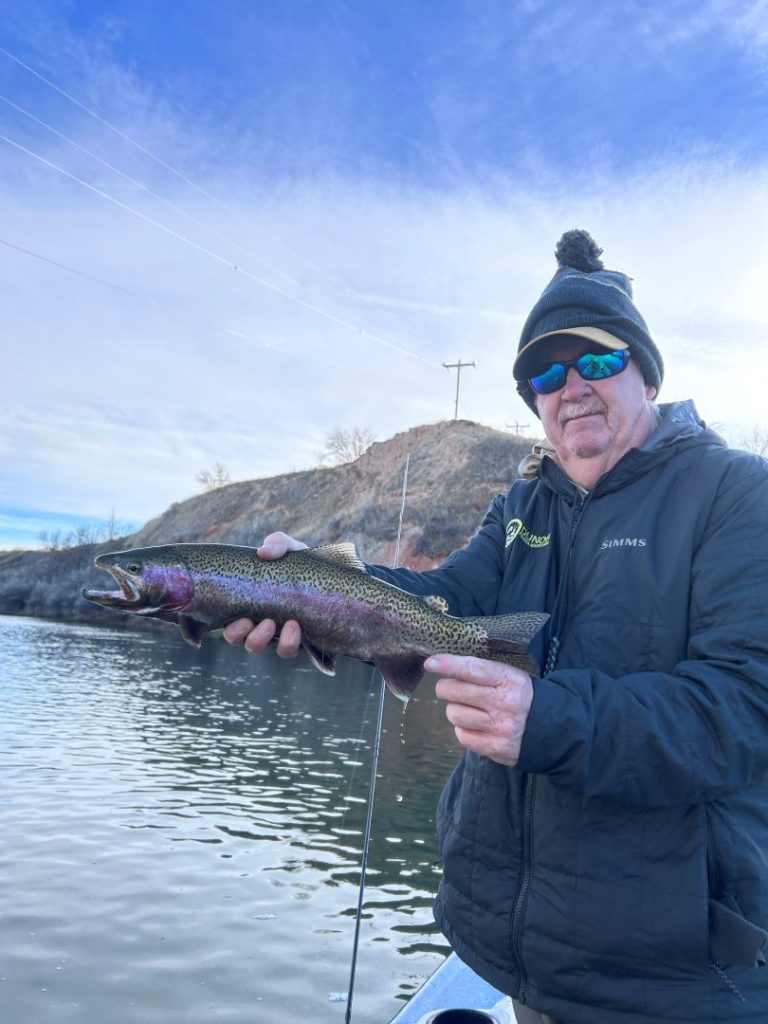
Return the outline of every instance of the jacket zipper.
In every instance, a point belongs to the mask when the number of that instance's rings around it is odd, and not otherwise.
[[[556,598],[553,616],[553,626],[544,673],[545,676],[554,671],[561,642],[560,634],[565,624],[565,616],[570,590],[576,532],[586,505],[589,500],[589,495],[585,498],[579,498],[574,505],[564,571]]]
[[[520,980],[517,998],[525,1004],[527,989],[527,977],[522,954],[522,933],[532,875],[533,829],[533,817],[536,776],[529,772],[525,777],[521,836],[522,858],[522,872],[513,910],[511,934],[513,954],[518,964]],[[554,670],[561,642],[559,634],[564,624],[573,563],[573,554],[576,531],[589,495],[574,505],[564,573],[555,602],[557,619],[550,642],[544,676]]]

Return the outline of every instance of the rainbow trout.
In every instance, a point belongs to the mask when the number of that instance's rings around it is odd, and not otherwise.
[[[303,647],[313,664],[323,673],[334,675],[336,653],[375,664],[394,694],[406,702],[422,678],[424,658],[440,652],[494,659],[537,674],[538,668],[528,651],[528,643],[549,617],[541,612],[469,618],[450,617],[442,597],[418,597],[369,575],[351,543],[290,552],[276,560],[261,560],[254,548],[224,544],[198,543],[167,545],[100,554],[94,564],[110,573],[120,589],[116,591],[82,590],[83,597],[103,606],[157,618],[179,625],[183,638],[198,648],[205,634],[244,616],[256,622],[269,617],[280,627],[291,618],[301,625]]]

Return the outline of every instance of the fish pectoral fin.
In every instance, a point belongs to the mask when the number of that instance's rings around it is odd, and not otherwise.
[[[325,651],[303,638],[302,646],[313,665],[322,673],[334,677],[336,669],[335,656]]]
[[[449,605],[445,598],[435,595],[425,595],[422,599],[427,606],[443,614],[449,614]]]
[[[396,697],[404,702],[409,700],[424,675],[424,659],[422,655],[404,654],[391,656],[375,658],[374,663],[390,690]]]
[[[206,624],[187,615],[182,614],[178,616],[178,622],[183,638],[190,644],[198,648],[202,647],[202,641],[208,629]]]
[[[336,544],[329,544],[307,549],[308,553],[315,555],[329,561],[336,562],[360,571],[367,572],[365,565],[356,550],[355,545],[351,542],[341,542]]]

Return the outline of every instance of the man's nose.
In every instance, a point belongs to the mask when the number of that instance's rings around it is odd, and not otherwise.
[[[568,401],[576,400],[583,397],[591,392],[590,384],[581,377],[574,367],[569,367],[563,389],[563,398]]]

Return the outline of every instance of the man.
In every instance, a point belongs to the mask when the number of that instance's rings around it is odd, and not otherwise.
[[[423,573],[370,567],[372,572],[413,592],[443,595],[458,616],[542,609],[552,615],[540,646],[543,670],[538,678],[499,663],[436,653],[425,665],[440,677],[436,691],[466,753],[444,790],[437,812],[444,875],[436,903],[436,919],[460,957],[498,988],[513,996],[520,1024],[628,1024],[768,1021],[768,665],[768,467],[763,459],[730,450],[698,418],[691,402],[655,406],[664,366],[623,274],[604,269],[597,246],[585,231],[564,234],[556,250],[559,268],[524,324],[514,371],[519,393],[541,420],[552,451],[493,502],[477,535],[435,570]],[[227,628],[228,639],[259,651],[274,637],[275,623],[240,621]],[[298,624],[287,623],[277,644],[280,655],[294,656],[301,638]],[[263,557],[277,557],[298,543],[278,533],[265,541]]]

